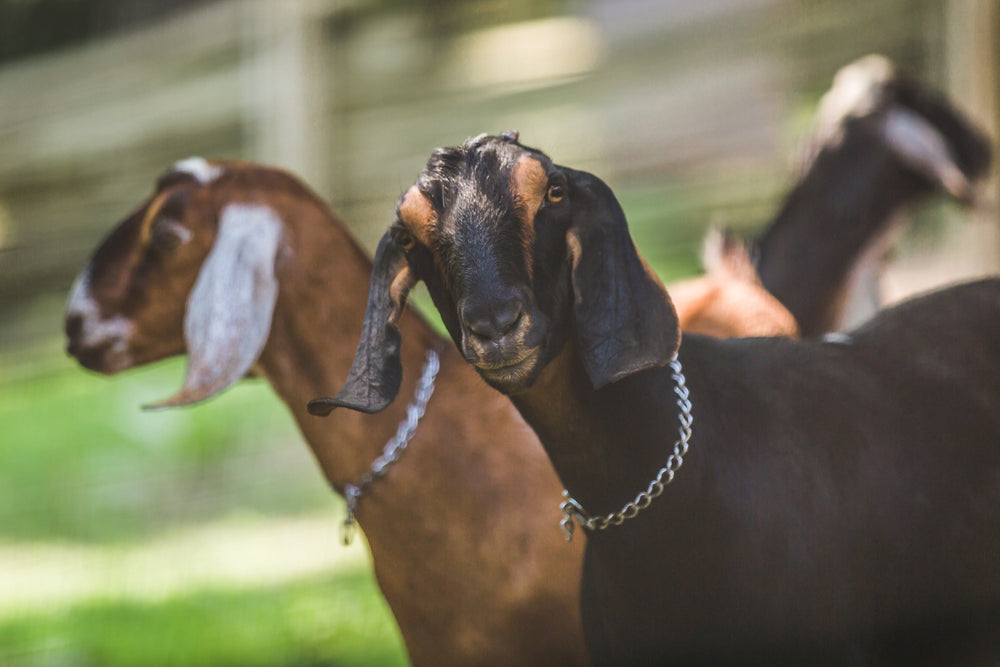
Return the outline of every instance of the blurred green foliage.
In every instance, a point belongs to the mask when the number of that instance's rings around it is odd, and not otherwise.
[[[3,442],[0,446],[0,537],[22,539],[126,540],[147,537],[168,524],[186,520],[202,521],[242,506],[264,513],[295,512],[330,502],[330,494],[322,483],[304,484],[298,478],[282,480],[282,468],[273,464],[284,448],[304,448],[285,409],[261,381],[247,381],[204,405],[181,410],[145,413],[139,406],[174,393],[183,378],[182,359],[131,371],[111,380],[84,371],[67,359],[49,373],[21,382],[0,384],[0,421],[3,425]]]

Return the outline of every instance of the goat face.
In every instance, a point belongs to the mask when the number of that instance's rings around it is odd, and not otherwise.
[[[393,324],[409,288],[416,280],[424,280],[449,332],[464,356],[490,385],[507,394],[517,394],[533,384],[545,366],[558,355],[572,337],[595,388],[640,370],[665,364],[679,344],[678,320],[665,290],[635,251],[619,204],[606,184],[591,174],[556,165],[545,154],[518,144],[516,132],[498,136],[478,136],[459,147],[436,149],[416,183],[399,199],[393,224],[379,246],[363,336],[347,385],[331,403],[368,411],[383,409],[398,391],[398,331]]]
[[[161,405],[177,405],[205,399],[243,376],[259,354],[267,338],[277,290],[274,267],[281,223],[271,209],[253,204],[240,204],[219,182],[253,178],[246,168],[234,165],[230,168],[196,158],[178,163],[158,180],[154,193],[116,227],[100,245],[74,285],[67,304],[65,323],[68,352],[87,368],[109,375],[187,351],[190,362],[183,392]]]
[[[110,374],[184,352],[182,329],[185,300],[193,285],[197,272],[210,247],[211,235],[201,228],[207,216],[198,214],[207,203],[200,200],[200,183],[189,173],[172,170],[159,179],[155,191],[137,210],[120,222],[98,247],[88,265],[78,277],[68,300],[65,319],[68,352],[87,368]]]

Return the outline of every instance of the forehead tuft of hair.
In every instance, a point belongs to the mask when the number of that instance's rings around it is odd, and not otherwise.
[[[428,199],[438,213],[442,213],[454,203],[460,182],[473,180],[482,192],[493,201],[514,206],[515,202],[509,201],[511,192],[509,181],[519,158],[527,153],[543,161],[549,161],[543,152],[521,145],[510,132],[503,135],[480,134],[467,140],[459,146],[437,148],[433,151],[417,181],[417,187]]]
[[[183,174],[191,176],[197,181],[202,184],[208,184],[212,182],[222,175],[223,169],[220,165],[214,164],[201,157],[192,157],[176,162],[168,173]]]

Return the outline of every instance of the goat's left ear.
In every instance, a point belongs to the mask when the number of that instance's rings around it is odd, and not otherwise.
[[[216,394],[245,376],[268,340],[279,285],[275,275],[275,261],[281,237],[281,221],[272,209],[261,205],[230,204],[222,211],[215,242],[202,267],[188,300],[184,324],[184,333],[189,361],[184,385],[181,391],[171,398],[145,407],[149,409],[185,405],[202,401]]]
[[[681,342],[677,315],[669,297],[661,282],[639,255],[629,234],[624,214],[612,191],[603,181],[588,173],[563,168],[568,178],[572,220],[566,236],[574,295],[574,312],[578,347],[585,367],[595,388],[614,382],[642,370],[666,365]]]
[[[386,232],[377,248],[369,290],[369,294],[360,342],[345,385],[334,398],[316,398],[307,404],[309,413],[318,416],[327,416],[335,407],[345,407],[367,413],[379,412],[391,403],[399,392],[402,376],[400,356],[401,337],[397,322],[409,291],[416,282],[403,251],[390,234]]]

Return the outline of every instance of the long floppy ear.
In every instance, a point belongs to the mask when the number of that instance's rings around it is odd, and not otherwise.
[[[572,221],[566,239],[572,267],[571,275],[574,294],[574,311],[578,348],[593,386],[597,388],[642,370],[665,365],[680,345],[680,333],[677,315],[665,288],[639,255],[629,234],[624,214],[611,189],[601,180],[590,174],[563,168],[569,182]]]
[[[345,385],[334,398],[317,398],[308,403],[307,408],[311,415],[326,416],[336,407],[345,407],[367,413],[379,412],[391,403],[399,392],[402,376],[400,356],[401,335],[396,323],[404,305],[407,294],[416,281],[402,250],[387,232],[377,248],[360,342]]]
[[[184,387],[172,398],[145,407],[149,409],[192,404],[211,397],[243,377],[257,359],[268,338],[279,287],[275,274],[275,260],[281,236],[281,222],[272,209],[261,205],[231,204],[222,211],[216,240],[203,265],[188,300],[184,324],[184,332],[189,362]]]

